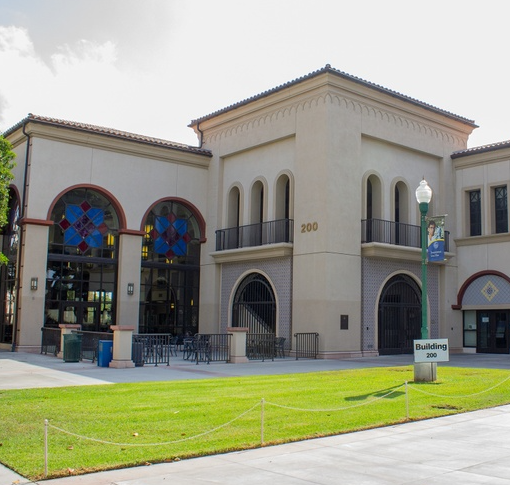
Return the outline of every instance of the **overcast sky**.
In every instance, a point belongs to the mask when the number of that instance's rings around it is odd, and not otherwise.
[[[0,132],[5,131],[31,113],[104,126],[197,146],[198,139],[188,125],[190,121],[297,78],[330,64],[334,68],[475,121],[479,126],[470,137],[469,148],[510,139],[508,116],[510,105],[510,74],[507,0],[430,0],[423,2],[406,0],[0,0]]]

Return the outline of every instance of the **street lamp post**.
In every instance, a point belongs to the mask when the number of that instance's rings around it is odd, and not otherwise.
[[[426,217],[432,195],[432,191],[424,177],[416,191],[416,198],[419,205],[421,216],[421,238],[422,282],[422,311],[421,334],[421,339],[429,339],[427,311],[427,249],[428,245]],[[437,366],[436,362],[414,362],[414,382],[432,382],[436,380],[437,376]]]
[[[421,254],[422,276],[422,311],[421,334],[421,339],[427,339],[429,335],[428,330],[427,301],[427,239],[426,216],[429,208],[429,204],[432,196],[432,191],[424,177],[416,191],[416,198],[419,205],[421,216]]]

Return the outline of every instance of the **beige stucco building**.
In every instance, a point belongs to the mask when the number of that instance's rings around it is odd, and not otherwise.
[[[0,346],[38,350],[42,326],[77,323],[90,330],[107,330],[110,325],[132,325],[139,333],[224,333],[228,327],[248,327],[251,333],[272,333],[285,339],[286,349],[292,353],[294,334],[318,332],[320,357],[340,357],[411,351],[412,340],[420,336],[421,279],[420,214],[414,192],[424,176],[434,191],[428,214],[446,214],[446,260],[428,264],[428,331],[432,338],[449,338],[451,350],[509,351],[510,267],[505,266],[504,252],[508,245],[508,218],[506,189],[510,175],[510,148],[505,144],[466,150],[468,137],[476,125],[470,120],[328,67],[191,122],[200,146],[194,147],[94,126],[31,115],[5,133],[18,156],[12,193],[12,223],[4,232],[4,252],[9,253],[13,264],[3,270],[3,312]],[[477,193],[481,203],[480,234],[472,234],[475,203]],[[476,285],[485,287],[485,301],[474,295]]]

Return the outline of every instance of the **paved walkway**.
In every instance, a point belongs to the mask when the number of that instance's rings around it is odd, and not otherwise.
[[[276,483],[280,485],[329,484],[399,485],[472,484],[510,485],[510,405],[485,410],[336,436],[164,464],[124,469],[38,482],[45,485],[114,485],[215,484],[234,485]],[[0,389],[100,384],[122,382],[174,380],[262,374],[268,375],[380,366],[410,365],[413,356],[390,356],[362,359],[297,361],[288,359],[271,362],[254,362],[246,364],[224,364],[196,365],[176,358],[170,366],[117,369],[102,368],[88,363],[65,363],[56,358],[31,354],[0,352]],[[463,367],[484,367],[510,369],[510,355],[452,355],[448,365]],[[0,465],[0,485],[26,484],[31,482]]]

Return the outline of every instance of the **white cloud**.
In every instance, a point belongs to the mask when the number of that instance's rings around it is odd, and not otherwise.
[[[189,121],[287,82],[329,64],[338,69],[475,121],[482,127],[471,137],[470,146],[510,138],[505,115],[510,103],[506,96],[506,64],[501,61],[506,43],[505,17],[501,12],[480,7],[474,0],[431,0],[417,15],[406,0],[347,2],[336,0],[262,0],[248,5],[238,0],[197,0],[192,4],[175,0],[146,0],[143,4],[134,0],[48,0],[43,4],[36,0],[5,0],[0,7],[0,23],[11,21],[17,26],[0,27],[0,66],[8,66],[8,75],[0,78],[0,132],[32,113],[91,123],[192,144],[197,144],[197,138],[187,126]],[[17,14],[10,17],[5,5]]]

